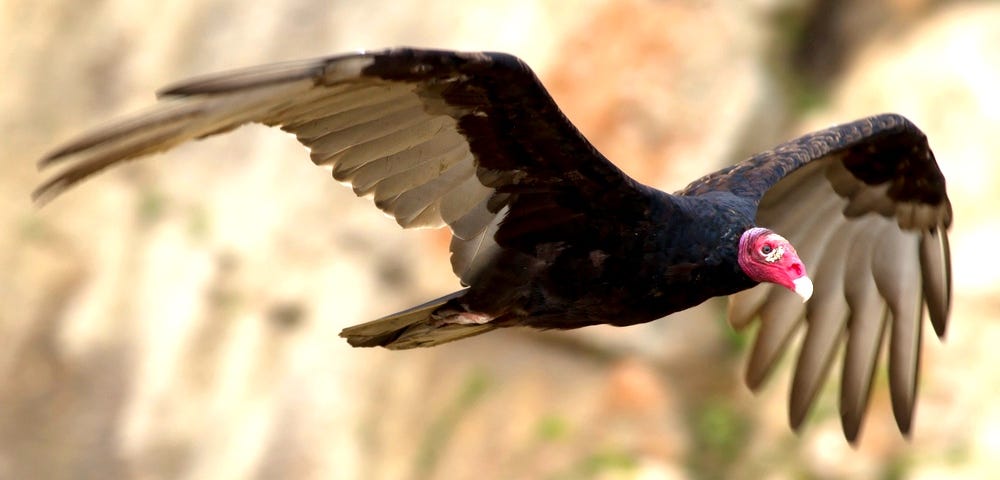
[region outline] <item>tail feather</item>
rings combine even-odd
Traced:
[[[388,316],[344,329],[339,336],[346,338],[349,344],[355,347],[373,347],[380,346],[392,349],[405,349],[434,346],[487,332],[497,327],[491,324],[441,324],[431,318],[432,312],[452,299],[465,294],[466,288],[428,302]]]

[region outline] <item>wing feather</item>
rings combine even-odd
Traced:
[[[748,365],[746,377],[749,386],[754,389],[758,388],[779,359],[791,337],[792,329],[802,321],[806,310],[800,298],[781,289],[768,286],[773,292],[759,308],[759,316],[762,322],[762,328],[758,332]],[[843,227],[842,223],[837,221],[823,221],[834,215],[840,208],[838,203],[820,204],[818,211],[812,211],[810,215],[802,215],[801,223],[788,221],[794,216],[776,218],[776,231],[791,231],[793,226],[800,226],[789,239],[796,247],[805,265],[812,265],[819,262],[824,249],[837,230]],[[821,188],[809,188],[799,191],[803,198],[787,197],[791,203],[817,201],[822,192]],[[764,329],[765,322],[783,326],[783,328]],[[818,288],[813,295],[823,295],[824,291]],[[768,219],[760,219],[761,224],[770,225]]]
[[[404,149],[365,163],[344,159],[346,164],[338,163],[333,173],[335,180],[351,183],[357,192],[368,192],[376,185],[406,171],[420,167],[427,163],[447,164],[449,159],[465,157],[468,153],[468,146],[459,136],[438,134],[429,139]],[[357,147],[357,149],[364,149],[369,146],[373,149],[379,148],[377,141]],[[396,148],[385,148],[388,153]]]
[[[895,211],[895,206],[891,200],[886,195],[889,185],[885,184],[876,187],[870,187],[866,186],[856,189],[854,194],[850,196],[848,204],[844,209],[843,214],[848,217],[857,217],[870,212],[876,212],[885,215],[892,215]]]
[[[805,307],[799,298],[781,291],[776,288],[768,286],[768,295],[758,311],[760,322],[760,326],[749,357],[744,380],[753,391],[761,386],[780,358],[796,330],[801,324],[801,318],[805,312]]]
[[[852,443],[858,436],[868,403],[883,337],[888,334],[889,382],[894,414],[901,432],[909,432],[915,403],[920,354],[921,323],[925,307],[939,337],[945,333],[951,300],[950,253],[946,237],[952,214],[943,179],[922,132],[901,116],[888,114],[876,116],[808,134],[692,183],[683,193],[694,194],[723,189],[758,202],[757,223],[784,235],[793,243],[814,279],[815,291],[806,308],[795,308],[788,296],[777,294],[778,288],[754,289],[731,297],[730,323],[741,329],[758,317],[761,321],[745,375],[750,388],[757,388],[777,362],[799,323],[806,319],[806,331],[790,393],[790,420],[794,427],[802,423],[833,361],[840,342],[846,340],[841,383],[840,408],[844,433]]]
[[[876,248],[873,269],[875,282],[882,297],[886,299],[891,315],[891,323],[889,347],[889,375],[893,409],[901,432],[908,433],[915,403],[920,351],[922,304],[921,276],[918,263],[911,260],[917,256],[918,238],[913,235],[883,237]]]
[[[489,207],[490,200],[493,198],[494,194],[490,194],[473,206],[466,214],[454,221],[452,225],[455,240],[470,240],[476,237],[493,222],[495,217],[497,217]]]
[[[477,273],[483,270],[499,249],[498,245],[492,240],[499,228],[500,223],[507,213],[506,206],[477,236],[469,240],[463,240],[456,236],[452,238],[451,248],[452,254],[451,260],[454,272],[458,275],[464,285],[468,285],[473,282]]]
[[[475,235],[485,227],[493,216],[485,207],[485,203],[493,193],[483,188],[474,174],[470,174],[463,182],[441,198],[441,216],[444,221],[453,227],[454,234],[460,238],[468,238],[470,234]],[[471,215],[473,216],[468,220],[473,223],[474,232],[460,231],[459,224],[465,217]],[[480,207],[480,212],[473,213]],[[477,219],[476,214],[480,215]]]
[[[280,126],[282,130],[289,131],[308,127],[317,120],[341,113],[377,104],[395,101],[404,104],[414,96],[412,86],[382,83],[351,83],[344,85],[336,85],[313,90],[311,98],[295,97],[290,104],[278,110],[267,120],[270,124]]]
[[[407,128],[417,126],[420,130],[434,132],[439,129],[442,120],[437,118],[429,120],[423,111],[421,106],[417,105],[400,111],[390,112],[384,116],[369,120],[351,124],[337,130],[328,130],[324,133],[299,139],[314,152],[327,153],[339,153],[349,148],[375,140]],[[346,121],[338,116],[330,119],[339,123]],[[320,122],[319,128],[325,127],[327,122]]]
[[[847,305],[844,301],[844,272],[846,265],[845,259],[850,245],[848,242],[834,242],[818,251],[822,251],[822,260],[813,264],[824,271],[823,275],[817,277],[814,283],[814,299],[807,303],[806,316],[808,326],[795,369],[790,396],[790,422],[793,428],[799,428],[827,376],[844,331],[848,313]],[[857,224],[847,226],[848,232],[837,232],[848,237],[855,235]],[[828,240],[833,235],[827,235]]]
[[[70,166],[37,188],[33,194],[35,200],[44,203],[80,181],[114,164],[170,149],[187,141],[230,130],[264,115],[276,101],[307,91],[309,82],[298,81],[263,91],[247,92],[238,99],[229,97],[200,99],[190,102],[172,100],[146,113],[85,134],[54,150],[39,161],[41,168],[73,160]]]
[[[942,229],[934,229],[923,233],[920,242],[920,260],[924,295],[932,324],[938,337],[943,338],[947,330],[948,310],[951,303],[951,273],[950,250],[947,231]]]
[[[457,169],[464,174],[472,175],[471,157],[467,149],[459,147],[441,153],[432,157],[428,160],[413,164],[411,168],[382,178],[374,186],[374,198],[376,205],[380,207],[397,202],[403,194],[418,189],[424,189],[428,185],[446,175],[456,175],[453,170]]]
[[[862,228],[850,247],[844,278],[844,290],[850,313],[847,326],[847,339],[844,356],[840,402],[841,420],[845,435],[850,442],[856,441],[869,402],[872,383],[877,365],[879,351],[888,319],[886,306],[879,293],[873,277],[869,273],[874,257],[874,243],[883,228],[869,220],[866,228]]]
[[[445,195],[450,192],[467,179],[474,176],[474,167],[470,158],[466,157],[467,161],[460,161],[449,167],[432,179],[418,186],[405,191],[384,204],[379,204],[378,195],[378,187],[376,187],[376,204],[380,207],[393,212],[402,226],[407,227],[406,220],[413,218],[427,207],[436,204]]]
[[[735,330],[743,330],[753,322],[757,317],[759,311],[770,293],[771,289],[771,285],[758,285],[756,287],[731,295],[727,310],[727,317],[730,324]],[[748,380],[748,384],[751,388],[755,388]]]
[[[309,120],[298,125],[289,125],[284,129],[293,133],[304,143],[309,145],[318,138],[331,136],[336,137],[350,137],[349,132],[343,131],[352,128],[367,128],[383,134],[388,132],[385,128],[373,128],[370,124],[375,123],[377,127],[388,125],[407,126],[406,120],[417,119],[425,119],[421,103],[413,94],[392,97],[385,99],[380,98],[378,102],[361,106],[343,111],[332,112],[326,115]],[[399,114],[401,119],[392,116]]]
[[[621,218],[639,214],[647,192],[605,159],[566,119],[530,69],[516,57],[498,53],[395,49],[283,63],[200,77],[171,86],[160,92],[161,102],[152,110],[88,133],[54,150],[40,161],[41,167],[63,162],[68,166],[36,190],[35,199],[45,202],[85,178],[109,166],[252,123],[275,126],[293,134],[310,149],[313,163],[330,168],[335,179],[350,185],[359,196],[372,196],[375,204],[406,228],[450,226],[455,236],[452,243],[454,270],[463,280],[472,278],[497,250],[495,234],[501,228],[497,212],[518,212],[511,204],[524,188],[536,193],[541,184],[550,195],[532,197],[542,203],[570,199],[578,223],[595,217]],[[608,190],[618,191],[618,202],[608,202]],[[519,247],[530,246],[530,240],[514,242]]]

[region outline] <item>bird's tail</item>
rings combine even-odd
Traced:
[[[346,338],[349,344],[355,347],[373,347],[380,346],[392,349],[406,349],[422,347],[429,347],[480,334],[495,329],[496,325],[486,323],[480,324],[466,324],[444,323],[431,317],[432,312],[452,299],[462,296],[467,290],[463,289],[406,310],[369,322],[346,328],[339,335]]]

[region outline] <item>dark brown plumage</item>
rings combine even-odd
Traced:
[[[343,331],[351,345],[402,348],[431,346],[502,327],[573,328],[596,324],[628,325],[650,321],[721,295],[732,295],[730,321],[738,329],[759,318],[761,323],[747,370],[748,385],[758,388],[799,325],[807,326],[791,392],[791,424],[798,428],[829,370],[842,339],[846,340],[840,405],[845,434],[853,442],[863,421],[882,337],[888,335],[890,386],[899,430],[909,432],[915,402],[923,308],[927,309],[937,335],[943,336],[947,324],[951,283],[947,233],[952,216],[943,178],[923,134],[905,118],[891,114],[875,116],[806,135],[696,181],[673,196],[638,183],[605,159],[567,120],[529,68],[517,58],[505,54],[396,49],[280,64],[196,79],[163,89],[157,109],[80,137],[43,158],[41,166],[65,163],[67,167],[36,190],[36,198],[43,202],[103,168],[256,121],[294,133],[311,151],[311,158],[406,227],[450,227],[453,270],[467,288],[405,311]],[[796,290],[807,303],[774,284]],[[804,274],[803,265],[816,275],[812,284]]]

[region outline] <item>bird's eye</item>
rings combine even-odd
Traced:
[[[773,249],[769,244],[765,244],[760,248],[760,252],[764,255],[766,255],[770,254],[773,250]]]

